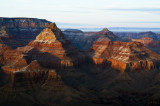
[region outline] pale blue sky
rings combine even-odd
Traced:
[[[58,23],[72,23],[73,26],[80,27],[160,27],[160,0],[0,0],[1,4],[0,5],[0,17],[30,17],[46,19],[50,21],[53,21]],[[63,24],[59,24],[61,28],[62,27],[68,27],[69,24],[66,24],[66,26],[63,26]],[[82,26],[80,25],[83,24]]]

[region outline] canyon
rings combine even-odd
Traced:
[[[109,38],[111,41],[117,41],[130,42],[135,41],[143,43],[145,46],[146,47],[152,51],[157,53],[160,54],[160,49],[159,42],[160,44],[160,39],[159,39],[160,37],[158,33],[150,32],[152,31],[144,32],[139,32],[141,33],[133,32],[118,32],[108,33],[104,31],[106,30],[104,30],[97,32],[83,32],[80,30],[76,31],[73,29],[67,29],[69,30],[64,30],[63,32],[65,37],[72,42],[72,44],[78,48],[78,49],[82,50],[86,50],[92,47],[93,43],[98,39],[99,39],[99,38],[104,36],[104,34],[109,35],[115,36],[117,37]],[[144,43],[144,41],[148,42],[148,44]]]
[[[62,31],[57,27],[56,23],[41,19],[27,18],[0,18],[0,68],[1,66],[0,75],[0,105],[41,105],[56,105],[60,106],[67,105],[73,106],[92,105],[94,106],[101,105],[160,105],[160,96],[159,92],[160,86],[159,80],[160,76],[160,55],[152,51],[153,48],[157,49],[160,45],[157,36],[150,32],[149,35],[142,33],[143,37],[138,38],[134,36],[129,38],[127,42],[123,37],[121,37],[105,28],[101,31],[97,32],[85,32],[75,29],[70,29]]]

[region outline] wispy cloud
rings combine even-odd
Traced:
[[[106,8],[102,10],[106,10],[119,11],[156,11],[160,12],[160,8]]]
[[[160,23],[160,21],[143,21],[145,22],[141,21],[143,22],[127,22],[130,23]]]
[[[160,21],[134,21],[136,22],[131,21],[129,22],[109,22],[112,23],[160,23]]]
[[[70,13],[91,13],[93,11],[86,11],[80,10],[82,11],[76,10],[72,10],[74,11],[68,10],[54,10],[57,12]]]

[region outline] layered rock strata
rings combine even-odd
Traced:
[[[157,54],[145,48],[143,44],[138,42],[122,42],[116,41],[118,42],[114,42],[108,41],[110,42],[95,42],[92,48],[91,53],[91,57],[94,63],[97,64],[103,64],[107,66],[107,65],[111,66],[111,67],[121,71],[127,71],[125,70],[136,71],[149,70],[154,69],[158,69],[160,68],[159,63],[160,65],[160,55]],[[105,63],[107,64],[104,64]]]
[[[107,40],[112,41],[118,41],[121,39],[112,33],[114,32],[109,31],[107,28],[105,28],[101,31],[97,32],[83,32],[79,30],[67,30],[63,31],[64,34],[67,39],[71,41],[73,45],[74,45],[81,50],[88,50],[91,46],[92,48],[93,43],[98,40],[102,40],[103,38],[103,42],[105,40],[109,41]]]
[[[84,60],[84,56],[73,46],[72,45],[69,41],[65,39],[63,34],[59,28],[58,29],[55,23],[52,23],[37,36],[35,40],[31,41],[27,46],[22,48],[18,48],[20,51],[25,52],[27,61],[31,61],[36,60],[43,66],[53,68],[71,67],[78,65]]]
[[[153,38],[148,37],[144,37],[140,39],[132,39],[132,41],[140,42],[144,44],[145,46],[146,47],[152,51],[156,52],[156,53],[160,54],[160,42],[158,40],[154,40]]]
[[[5,27],[5,29],[6,29],[8,33],[10,33],[15,40],[17,40],[20,45],[19,45],[15,47],[23,46],[27,45],[30,41],[34,40],[37,35],[45,28],[52,22],[50,22],[48,21],[43,19],[29,18],[9,18],[1,17],[0,20],[0,27]]]

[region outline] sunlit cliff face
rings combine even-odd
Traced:
[[[160,61],[160,56],[145,48],[143,44],[138,42],[113,42],[109,41],[104,43],[105,42],[100,42],[98,41],[94,43],[92,49],[93,49],[92,58],[96,65],[97,64],[102,64],[106,62],[107,63],[111,65],[111,67],[117,69],[121,71],[129,70],[132,71],[149,70],[158,68],[159,70],[158,64]],[[106,65],[107,67],[107,64]]]

